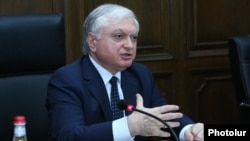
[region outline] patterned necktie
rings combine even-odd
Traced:
[[[123,117],[123,111],[118,108],[117,104],[119,101],[120,100],[117,86],[117,77],[113,76],[110,80],[111,86],[111,108],[113,116],[113,120],[119,119],[119,118]]]

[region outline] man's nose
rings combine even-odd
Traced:
[[[125,42],[124,43],[124,47],[130,48],[134,47],[134,43],[131,38],[127,38]]]

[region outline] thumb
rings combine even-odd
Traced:
[[[136,94],[136,103],[137,101],[136,108],[138,109],[142,109],[143,107],[143,99],[141,95],[140,94]]]
[[[190,129],[188,129],[185,133],[184,135],[186,140],[190,141],[193,140],[193,136]]]

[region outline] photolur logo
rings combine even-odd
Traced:
[[[246,136],[247,131],[245,130],[241,131],[241,130],[234,129],[233,131],[227,129],[224,131],[219,131],[216,129],[208,129],[208,136]]]
[[[243,125],[235,124],[231,125],[221,124],[218,125],[204,124],[204,140],[206,141],[223,140],[228,140],[245,141],[250,141],[250,126],[248,125]]]

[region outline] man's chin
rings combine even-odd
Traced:
[[[128,68],[132,65],[132,62],[128,63],[126,63],[121,66],[122,70],[124,70]]]

